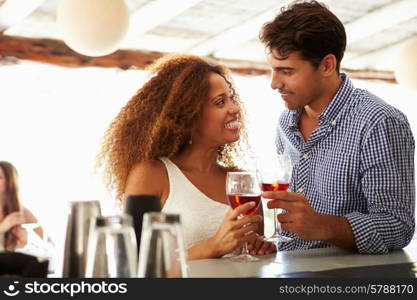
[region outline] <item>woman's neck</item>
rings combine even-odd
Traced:
[[[179,153],[175,155],[172,159],[182,170],[187,171],[196,171],[204,173],[208,173],[219,169],[217,162],[217,157],[218,155],[217,148],[212,148],[191,144],[193,145],[188,145]]]

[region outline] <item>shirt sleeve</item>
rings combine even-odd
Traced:
[[[414,215],[415,211],[414,151],[415,145],[411,130],[407,120],[396,118],[388,118],[375,124],[364,139],[361,156],[361,184],[363,193],[368,205],[368,213],[353,212],[345,216],[352,228],[358,251],[362,253],[385,253],[390,250],[403,248],[409,243],[413,236],[415,225]]]

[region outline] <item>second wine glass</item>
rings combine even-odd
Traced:
[[[290,158],[288,154],[279,154],[276,163],[272,164],[264,165],[259,169],[262,183],[262,188],[263,192],[272,191],[285,191],[288,189],[291,179],[292,171],[292,167]],[[277,219],[278,214],[282,213],[282,209],[274,208],[273,218],[274,222],[274,232],[271,236],[264,239],[265,241],[277,243],[288,242],[294,240],[290,237],[282,235],[282,230],[280,224]]]
[[[241,218],[245,215],[249,215],[254,213],[259,205],[261,197],[261,190],[260,185],[258,181],[256,173],[252,172],[228,172],[226,182],[226,191],[230,205],[234,209],[239,206],[252,201],[256,204],[254,207],[244,212],[244,215],[238,216]],[[247,249],[247,244],[246,241],[243,245],[242,253],[240,255],[232,257],[233,260],[244,262],[250,262],[259,260],[257,257],[250,255]]]

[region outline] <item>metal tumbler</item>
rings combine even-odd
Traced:
[[[90,224],[90,219],[101,216],[100,204],[99,201],[78,201],[70,203],[70,211],[68,217],[64,249],[63,268],[62,278],[80,278],[84,277],[85,273],[87,250],[88,237]]]
[[[117,215],[113,216],[108,216],[98,217],[92,220],[90,230],[87,255],[86,278],[92,277],[119,278],[136,277],[137,259],[137,253],[135,237],[131,216],[127,215]]]
[[[180,216],[177,214],[151,213],[144,213],[143,228],[141,238],[141,245],[139,253],[138,272],[138,277],[145,278],[176,278],[187,277],[187,267],[186,256],[180,220]]]

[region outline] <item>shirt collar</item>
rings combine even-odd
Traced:
[[[301,111],[301,109],[297,109],[299,110],[289,110],[289,120],[288,124],[289,128],[294,130],[298,128],[298,123]]]
[[[351,81],[345,73],[341,73],[342,83],[338,91],[324,111],[320,115],[318,119],[319,123],[321,124],[329,122],[334,122],[337,116],[342,109],[349,100],[350,99],[349,95],[354,91],[354,87]]]

